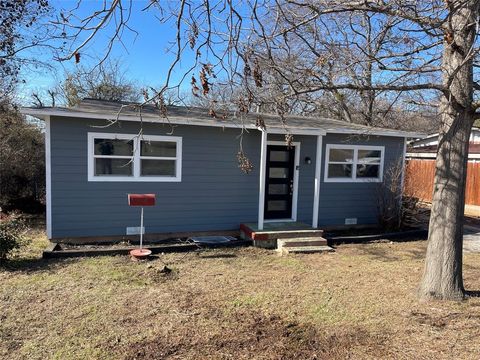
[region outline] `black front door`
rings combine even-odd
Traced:
[[[267,145],[265,197],[265,204],[264,219],[288,219],[292,218],[292,203],[294,183],[294,170],[295,148],[278,145]]]

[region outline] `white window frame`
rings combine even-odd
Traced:
[[[383,180],[384,159],[385,147],[383,146],[355,145],[331,144],[327,144],[326,147],[325,163],[324,174],[324,182],[352,183],[353,182],[357,183],[364,182],[382,182]],[[343,178],[339,177],[335,178],[330,178],[328,173],[330,153],[331,148],[332,149],[353,150],[352,174],[352,178]],[[358,150],[371,150],[380,151],[379,178],[357,178],[356,174],[357,170],[357,165],[363,163],[358,161]]]
[[[128,134],[108,133],[88,132],[88,181],[99,182],[181,182],[182,164],[182,137],[168,136],[148,135]],[[94,139],[131,140],[134,142],[134,149],[132,158],[133,172],[133,176],[103,176],[95,175]],[[140,171],[141,159],[162,160],[176,160],[176,174],[174,177],[170,176],[141,176]],[[168,157],[140,156],[140,141],[163,141],[176,143],[176,157]],[[129,158],[129,156],[108,156],[108,158]]]

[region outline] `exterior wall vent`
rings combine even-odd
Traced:
[[[345,218],[345,225],[356,225],[357,223],[357,218]]]

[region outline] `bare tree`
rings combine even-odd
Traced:
[[[74,71],[65,73],[64,80],[56,87],[55,91],[49,91],[48,96],[55,102],[55,94],[69,106],[74,106],[84,98],[90,98],[113,101],[130,101],[135,102],[140,100],[141,91],[133,82],[126,77],[125,72],[118,61],[111,61],[104,62],[92,68],[87,68],[79,65]],[[39,101],[37,96],[37,102]]]
[[[359,94],[367,110],[367,119],[374,117],[372,104],[378,94],[383,94],[383,100],[392,103],[399,94],[411,93],[413,98],[429,104],[438,99],[441,126],[429,236],[424,273],[419,292],[421,298],[460,299],[465,295],[462,274],[462,229],[468,141],[473,122],[479,117],[476,91],[480,90],[480,84],[476,82],[479,46],[477,42],[480,0],[430,0],[416,1],[394,0],[302,0],[280,1],[254,0],[236,3],[231,0],[205,0],[199,3],[183,0],[177,2],[151,1],[144,10],[145,15],[154,11],[161,22],[176,29],[171,50],[175,53],[165,85],[155,96],[161,97],[163,91],[171,86],[172,73],[178,66],[181,58],[189,52],[194,54],[190,69],[183,63],[184,77],[180,83],[195,71],[191,86],[208,95],[213,81],[220,81],[243,89],[236,102],[241,113],[256,105],[256,90],[265,87],[271,76],[282,80],[277,99],[278,112],[282,114],[303,95],[329,92],[346,100],[351,91]],[[78,58],[88,42],[101,30],[111,31],[111,45],[129,27],[128,18],[131,11],[131,1],[112,0],[104,2],[103,8],[86,18],[76,20],[72,13],[56,24],[73,40],[71,51],[63,59]],[[372,29],[370,33],[359,32],[358,24],[363,23]],[[114,28],[105,26],[111,18],[116,20]],[[86,34],[86,40],[74,43],[80,34]],[[363,57],[352,57],[351,51],[359,52]],[[280,66],[287,60],[289,67]]]

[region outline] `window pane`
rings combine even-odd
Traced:
[[[133,140],[126,140],[104,139],[94,139],[94,151],[95,155],[106,155],[127,156],[131,156],[133,153]]]
[[[280,195],[289,194],[289,192],[290,190],[288,185],[286,184],[269,184],[268,193],[272,195]]]
[[[357,175],[356,173],[357,178],[374,178],[378,179],[379,177],[379,170],[380,166],[379,165],[361,164],[362,165],[357,165]]]
[[[332,162],[353,162],[353,157],[354,153],[353,149],[330,149],[329,156],[329,161]]]
[[[289,169],[287,168],[272,168],[274,167],[270,168],[269,175],[270,178],[288,178],[289,173]]]
[[[147,160],[141,159],[141,176],[169,176],[174,177],[176,174],[176,160]]]
[[[378,164],[380,163],[381,155],[381,151],[379,150],[358,150],[358,161],[364,163],[373,163]]]
[[[95,158],[95,176],[132,176],[132,164],[131,159],[121,159],[99,158]]]
[[[270,151],[270,161],[278,161],[285,162],[289,161],[289,152],[287,151]]]
[[[329,164],[328,169],[328,178],[351,178],[352,176],[352,165],[350,164]]]
[[[285,200],[272,200],[267,202],[268,211],[283,211],[287,210],[287,201]]]
[[[146,156],[167,157],[176,157],[176,142],[156,141],[147,141],[143,140],[145,141],[141,141],[141,156]]]

